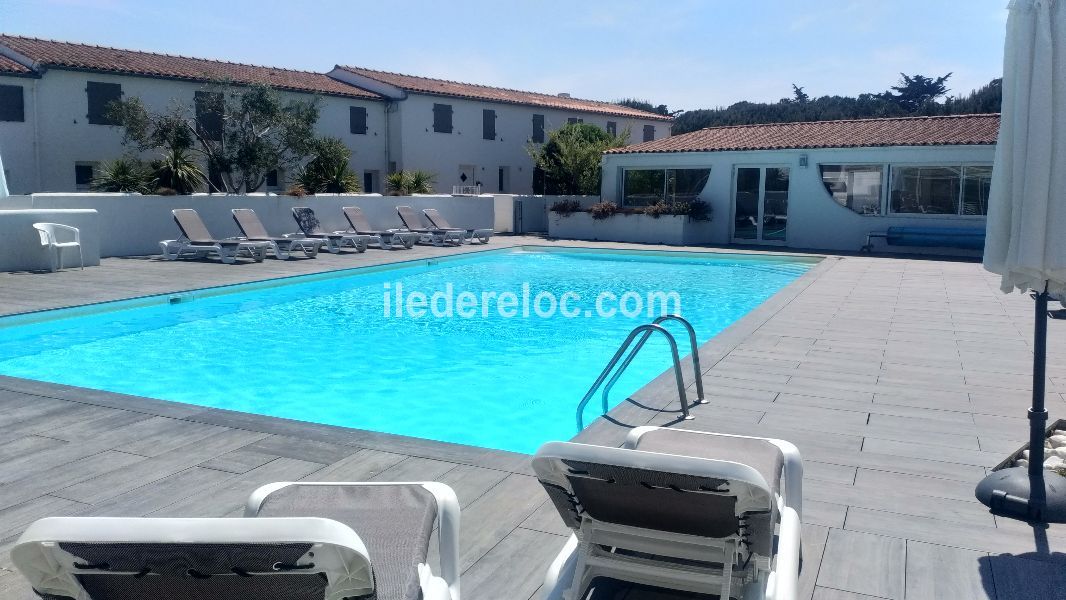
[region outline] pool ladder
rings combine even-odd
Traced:
[[[577,406],[576,417],[578,432],[584,429],[583,414],[585,408],[598,389],[603,386],[601,399],[603,415],[608,412],[608,399],[611,389],[654,333],[659,332],[666,338],[670,348],[683,419],[688,420],[694,418],[690,415],[676,338],[661,324],[667,321],[675,321],[681,323],[687,331],[689,339],[697,394],[697,404],[705,403],[696,334],[691,323],[679,315],[665,315],[657,318],[650,324],[641,325],[633,329]],[[613,370],[614,374],[608,382],[607,378]],[[614,371],[620,360],[622,364]]]

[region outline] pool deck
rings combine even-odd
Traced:
[[[976,263],[885,257],[831,256],[700,349],[709,404],[697,406],[683,427],[788,439],[798,445],[805,459],[803,600],[1066,598],[1066,525],[1043,530],[992,516],[972,497],[975,482],[1026,439],[1031,383],[1032,302],[1026,296],[1000,294],[996,280]],[[0,599],[28,600],[34,596],[10,564],[8,550],[23,528],[38,517],[65,515],[237,516],[248,493],[260,484],[281,480],[439,480],[456,489],[464,512],[461,540],[464,598],[471,600],[527,599],[536,594],[547,565],[565,540],[565,531],[532,475],[525,455],[206,408],[0,376]],[[0,273],[0,315],[523,244],[650,249],[646,246],[548,241],[531,237],[496,237],[489,246],[432,247],[229,266],[211,262],[166,262],[151,258],[105,259],[99,267],[56,273]],[[579,436],[585,442],[617,445],[632,425],[676,423],[677,397],[665,373]],[[1049,328],[1048,404],[1052,419],[1066,417],[1066,321],[1052,321]]]

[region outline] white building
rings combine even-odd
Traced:
[[[99,164],[120,157],[130,149],[122,145],[122,130],[109,124],[104,114],[108,101],[139,96],[150,110],[164,111],[176,101],[192,107],[196,97],[221,80],[236,84],[264,84],[305,99],[317,97],[321,114],[317,127],[318,135],[338,137],[352,150],[351,168],[361,176],[365,192],[383,192],[384,175],[393,169],[420,169],[437,173],[437,191],[452,192],[452,186],[482,184],[483,191],[531,192],[533,164],[526,151],[527,142],[573,119],[634,131],[634,140],[660,138],[669,134],[670,118],[617,105],[338,67],[330,75],[7,35],[0,35],[0,149],[11,193],[85,190]],[[282,190],[287,186],[286,173],[269,179],[268,190]],[[451,107],[447,115],[449,133],[444,133],[445,110],[435,105]],[[492,111],[494,131],[489,131],[488,111]],[[533,126],[537,114],[543,126]]]
[[[758,244],[814,249],[855,251],[864,245],[867,233],[894,227],[939,227],[983,229],[999,119],[999,114],[877,119],[716,127],[610,151],[603,158],[602,198],[630,207],[657,202],[700,199],[708,203],[712,210],[711,244]]]
[[[628,130],[631,141],[654,141],[670,135],[671,118],[611,103],[577,99],[565,94],[551,95],[399,74],[348,66],[337,66],[329,76],[381,95],[388,100],[390,165],[398,169],[423,169],[437,173],[437,191],[449,192],[456,186],[480,185],[483,191],[520,194],[532,192],[534,163],[527,150],[529,144],[545,142],[548,132],[571,122],[591,123],[618,135]]]
[[[193,106],[196,94],[223,80],[236,84],[266,84],[303,99],[319,98],[320,118],[317,125],[318,134],[340,137],[352,150],[352,168],[378,192],[386,148],[383,101],[378,95],[343,84],[323,74],[132,51],[11,36],[0,36],[0,147],[13,194],[40,191],[73,191],[87,189],[95,167],[101,162],[116,159],[129,149],[122,146],[122,130],[110,124],[103,113],[109,100],[139,96],[150,110],[164,111],[175,102]],[[362,116],[366,126],[356,129],[355,116]],[[270,181],[272,190],[281,188],[285,181]]]

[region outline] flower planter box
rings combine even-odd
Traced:
[[[577,212],[566,215],[554,212],[549,212],[549,237],[567,239],[677,245],[692,245],[707,244],[712,241],[710,221],[696,221],[685,215],[666,215],[656,218],[641,214],[616,214],[604,219],[593,219],[588,212]]]

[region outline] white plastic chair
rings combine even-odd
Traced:
[[[46,245],[53,254],[50,271],[55,272],[57,263],[60,271],[63,267],[63,261],[62,252],[64,248],[78,247],[81,269],[85,269],[82,248],[80,242],[80,229],[71,226],[54,223],[34,223],[33,227],[38,231],[42,247]],[[73,233],[73,241],[59,241],[59,232]]]

